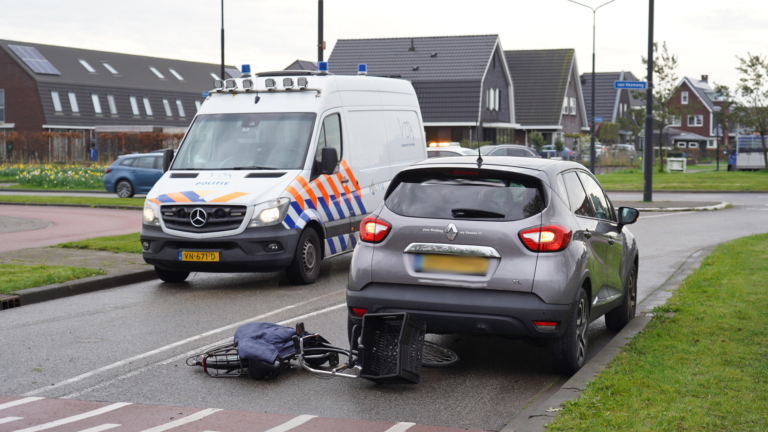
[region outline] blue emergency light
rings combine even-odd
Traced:
[[[320,61],[319,63],[318,61],[318,71],[321,72],[328,72],[328,63],[324,61]]]
[[[205,91],[207,92],[202,92],[202,96],[205,98],[207,98],[209,96],[209,92]]]
[[[248,73],[249,74],[251,73],[251,69],[249,64],[243,64],[241,70],[242,68],[241,72],[244,74]]]
[[[367,75],[367,65],[365,64],[359,64],[358,67],[358,75]]]

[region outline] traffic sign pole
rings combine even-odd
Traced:
[[[652,202],[652,182],[653,160],[653,98],[652,94],[653,66],[654,55],[653,48],[654,0],[649,0],[649,16],[648,39],[647,76],[646,103],[645,134],[645,142],[643,156],[644,185],[643,194],[643,201]],[[662,157],[660,152],[660,158]]]

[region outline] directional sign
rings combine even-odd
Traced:
[[[614,81],[614,89],[627,89],[642,90],[647,88],[647,82],[639,81]]]
[[[602,123],[603,119],[602,117],[595,117],[594,120],[595,123]]]

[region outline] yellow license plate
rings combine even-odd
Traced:
[[[179,251],[179,261],[186,261],[209,262],[219,262],[219,252],[199,252],[183,251]]]
[[[447,255],[417,254],[415,262],[415,269],[419,272],[439,272],[460,274],[483,275],[487,273],[489,265],[487,258],[481,257],[453,256]]]

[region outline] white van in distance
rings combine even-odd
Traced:
[[[155,266],[159,278],[167,282],[181,282],[192,272],[256,272],[284,270],[292,283],[312,284],[319,274],[320,260],[352,251],[359,240],[358,227],[361,220],[378,206],[392,177],[406,166],[426,158],[422,119],[416,94],[409,81],[367,76],[335,76],[326,72],[279,71],[216,82],[217,88],[211,91],[195,117],[176,154],[164,152],[164,174],[146,197],[141,236],[144,261]]]

